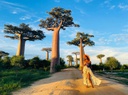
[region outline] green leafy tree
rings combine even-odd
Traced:
[[[128,64],[123,64],[120,69],[122,71],[126,71],[124,70],[128,69]]]
[[[89,39],[92,37],[95,37],[92,35],[79,32],[77,32],[76,36],[77,37],[72,40],[73,41],[68,41],[67,44],[72,45],[78,46],[80,49],[80,68],[82,71],[83,63],[83,57],[84,51],[84,47],[88,45],[89,46],[93,46],[95,43]]]
[[[45,19],[47,20],[41,20],[39,26],[42,28],[44,28],[48,30],[54,31],[53,33],[52,48],[52,57],[51,61],[50,72],[52,73],[56,71],[55,69],[55,65],[60,65],[60,60],[59,45],[59,33],[60,29],[61,29],[65,30],[67,26],[68,27],[72,26],[79,27],[79,25],[74,23],[73,20],[72,16],[71,15],[71,10],[67,10],[63,8],[57,7],[53,8],[50,12],[46,12],[51,16]]]
[[[43,31],[39,30],[34,30],[30,27],[29,26],[28,24],[23,23],[18,26],[20,27],[16,26],[10,25],[5,25],[4,30],[4,32],[10,34],[8,33],[13,34],[13,36],[7,35],[4,36],[7,38],[15,39],[19,40],[17,51],[16,55],[18,56],[22,56],[20,55],[24,56],[25,47],[25,43],[28,39],[30,41],[41,40],[45,37]]]
[[[69,66],[72,66],[73,58],[71,55],[67,55],[68,60],[69,62]]]
[[[119,61],[114,57],[108,57],[105,63],[105,66],[109,67],[110,70],[112,71],[112,70],[120,67],[121,66]]]

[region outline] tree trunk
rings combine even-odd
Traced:
[[[19,35],[18,33],[19,39],[19,41],[17,51],[16,56],[22,56],[20,55],[24,56],[25,46],[25,41],[20,33]]]
[[[49,58],[48,51],[46,51],[46,60],[50,59]]]
[[[80,70],[82,70],[83,66],[83,49],[82,42],[82,38],[80,38]]]
[[[100,62],[102,65],[102,59],[100,57]]]
[[[59,31],[60,29],[59,28],[55,28],[54,30],[52,44],[52,56],[50,69],[50,73],[52,73],[56,72],[55,67],[55,65],[60,65],[59,57],[60,59],[59,54]]]
[[[78,65],[77,54],[76,55],[76,67]]]
[[[70,66],[70,62],[68,60],[68,66]]]

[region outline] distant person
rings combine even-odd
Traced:
[[[95,77],[91,69],[91,63],[90,59],[88,55],[84,54],[83,59],[83,68],[82,72],[83,76],[83,83],[87,86],[85,87],[89,87],[91,85],[92,88],[94,88],[94,85],[100,85],[101,81],[101,80]]]

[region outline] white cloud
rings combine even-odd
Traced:
[[[110,2],[110,0],[105,0],[104,3],[105,4],[109,4]]]
[[[31,19],[31,16],[27,15],[22,17],[21,16],[20,20],[26,20]]]
[[[27,11],[23,9],[26,8],[25,6],[15,3],[4,1],[0,1],[0,6],[3,6],[1,8],[3,9],[4,8],[12,12],[13,13],[15,13],[18,12],[16,13],[21,12],[25,12]]]
[[[117,6],[121,9],[128,10],[128,5],[120,4]]]
[[[112,41],[115,42],[119,44],[123,43],[122,42],[126,44],[128,44],[128,42],[127,37],[128,39],[128,34],[123,34],[125,33],[121,34],[113,34],[109,37],[114,40]]]
[[[12,14],[17,14],[17,11],[13,11]]]
[[[21,7],[25,7],[25,6],[15,3],[4,1],[0,1],[0,3],[8,6]]]
[[[113,5],[109,7],[111,8],[109,9],[114,9],[115,7],[115,5]]]
[[[84,0],[85,3],[89,3],[93,1],[94,0]]]
[[[104,1],[101,5],[102,7],[106,7],[110,9],[111,10],[117,7],[115,6],[117,5],[113,5],[110,1],[112,0],[108,0]]]
[[[88,15],[84,12],[86,11],[82,11],[84,10],[77,7],[74,8],[76,9],[83,15]]]

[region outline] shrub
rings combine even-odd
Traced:
[[[6,56],[5,57],[4,56],[2,60],[3,66],[3,67],[8,68],[12,67],[11,66],[10,62],[11,64],[10,57]]]
[[[34,68],[39,68],[39,66],[40,62],[41,62],[39,57],[37,56],[35,57],[31,59],[30,58],[29,65]]]
[[[13,56],[11,59],[11,64],[12,66],[23,67],[24,61],[24,57],[22,56]]]
[[[44,60],[43,59],[40,63],[40,68],[43,68],[44,71],[49,71],[50,69],[50,61]]]

